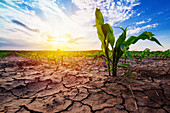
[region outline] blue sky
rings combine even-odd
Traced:
[[[128,37],[131,35],[137,36],[138,35],[145,31],[149,31],[154,33],[156,38],[160,41],[164,48],[160,46],[153,42],[147,41],[139,41],[134,45],[130,46],[130,50],[144,50],[145,48],[149,48],[152,50],[165,50],[170,49],[170,10],[169,6],[170,2],[169,0],[0,0],[0,49],[13,49],[22,50],[26,49],[28,50],[37,49],[43,50],[41,49],[57,50],[57,48],[64,50],[100,50],[100,42],[97,36],[96,29],[93,25],[95,24],[95,7],[100,8],[104,16],[105,22],[110,23],[112,27],[116,26],[120,26],[124,28],[128,27]],[[122,31],[116,28],[113,28],[116,40]]]

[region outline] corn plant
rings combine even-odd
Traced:
[[[147,48],[143,51],[145,51],[147,58],[148,59],[150,55],[150,50],[151,49]]]
[[[137,36],[131,36],[126,40],[127,27],[126,29],[124,29],[120,27],[119,28],[123,30],[122,34],[119,37],[115,43],[115,38],[112,27],[111,26],[109,23],[104,23],[104,19],[102,14],[100,10],[101,9],[96,8],[95,15],[95,23],[94,27],[98,28],[97,29],[97,31],[98,37],[101,42],[101,47],[103,54],[104,54],[106,63],[108,68],[109,74],[110,75],[111,75],[110,71],[111,73],[112,71],[112,76],[117,76],[117,72],[118,62],[120,58],[123,54],[123,53],[127,55],[132,61],[133,59],[131,53],[128,51],[129,47],[131,44],[135,44],[138,40],[143,39],[141,40],[145,40],[147,39],[151,41],[155,41],[158,45],[162,46],[158,40],[154,37],[153,36],[155,35],[150,32],[146,32],[148,31],[143,32],[143,33],[136,37]],[[111,46],[109,49],[109,45]]]
[[[140,58],[140,64],[142,64],[142,60],[146,58],[144,57],[147,56],[147,60],[149,58],[150,54],[151,54],[150,49],[147,48],[143,51],[142,52]]]
[[[144,52],[143,50],[140,56],[140,64],[142,64],[142,61],[145,57],[146,53],[145,49]]]

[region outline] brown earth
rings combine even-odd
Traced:
[[[39,62],[35,60],[25,58],[18,56],[14,53],[6,57],[0,59],[0,112],[9,113],[60,113],[92,113],[139,113],[169,113],[170,111],[170,62],[166,62],[165,60],[144,60],[143,64],[141,65],[135,62],[136,61],[131,62],[131,69],[136,78],[133,79],[125,75],[126,70],[123,68],[118,69],[118,77],[109,77],[107,72],[103,72],[106,68],[106,64],[102,60],[96,61],[93,65],[92,71],[90,75],[88,74],[92,59],[89,58],[78,60],[75,58],[71,60],[64,59],[64,65],[58,64],[56,65],[51,63],[43,62]],[[124,62],[122,58],[120,62]],[[139,59],[134,59],[137,61]]]

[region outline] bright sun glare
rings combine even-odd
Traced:
[[[65,35],[61,35],[57,37],[56,37],[49,41],[50,44],[52,44],[53,48],[60,48],[60,49],[64,48],[65,44],[68,43],[69,39],[69,37],[67,37],[66,33]]]

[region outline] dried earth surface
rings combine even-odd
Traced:
[[[133,79],[127,76],[125,78],[125,68],[118,69],[118,77],[109,77],[107,72],[103,72],[106,68],[106,64],[101,60],[94,62],[92,70],[89,76],[89,70],[91,63],[92,59],[88,58],[79,60],[65,61],[63,65],[60,64],[56,65],[51,63],[43,62],[21,57],[12,52],[10,55],[0,59],[0,112],[5,113],[73,113],[154,113],[169,113],[170,111],[170,63],[163,60],[155,60],[151,59],[147,60],[144,60],[143,64],[135,63],[140,59],[135,59],[135,61],[131,62],[131,69],[136,78]],[[120,62],[124,62],[122,58]]]

